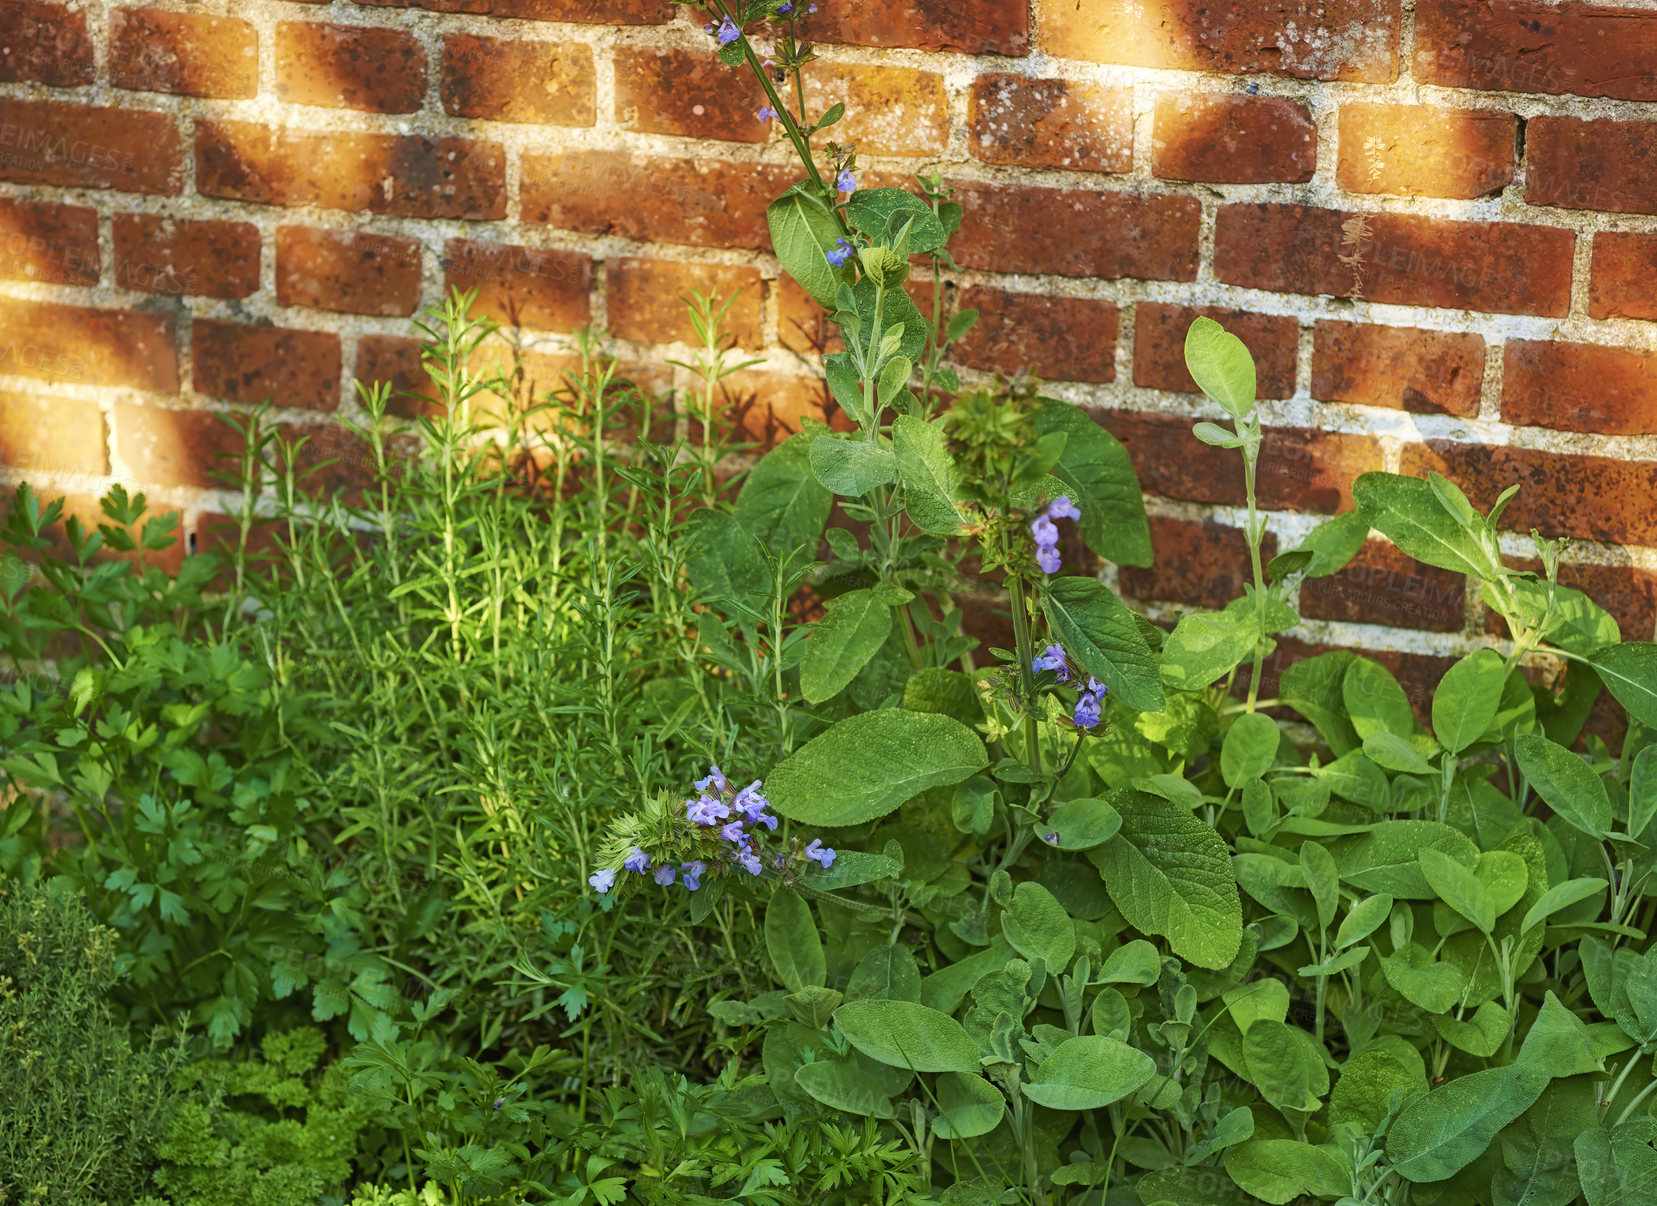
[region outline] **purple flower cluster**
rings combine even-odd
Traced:
[[[852,171],[848,168],[842,168],[836,179],[836,187],[840,193],[850,194],[856,191],[857,186]]]
[[[1070,677],[1066,656],[1064,651],[1060,645],[1053,644],[1046,647],[1042,655],[1033,661],[1033,670],[1038,673],[1043,670],[1054,670],[1056,674],[1056,681],[1061,684],[1068,682]]]
[[[1079,520],[1082,516],[1067,494],[1062,495],[1032,521],[1030,527],[1037,546],[1037,560],[1043,572],[1050,575],[1057,572],[1062,564],[1058,548],[1059,532],[1053,520],[1064,518]]]
[[[1079,695],[1072,719],[1080,729],[1093,729],[1100,723],[1108,687],[1090,675]],[[1033,660],[1033,669],[1038,673],[1043,670],[1052,670],[1056,672],[1056,681],[1061,684],[1071,681],[1072,673],[1065,651],[1059,644],[1051,644],[1046,647],[1041,655]]]
[[[836,267],[843,266],[853,253],[855,249],[844,237],[838,239],[836,247],[825,253],[828,263]]]
[[[704,32],[715,37],[721,45],[729,44],[741,36],[740,30],[729,16],[725,16],[717,29],[711,22],[704,25]]]

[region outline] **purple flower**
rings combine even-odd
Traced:
[[[647,854],[635,845],[624,861],[624,869],[641,874],[649,869],[651,860]]]
[[[1044,834],[1044,840],[1049,844],[1057,845],[1060,835],[1057,831]]]
[[[615,871],[607,868],[598,871],[589,877],[588,882],[598,893],[603,894],[607,893],[613,885],[615,880]]]
[[[836,186],[839,192],[849,194],[854,193],[857,187],[854,176],[849,168],[842,168],[836,179]]]
[[[1038,545],[1045,546],[1056,545],[1059,538],[1058,528],[1044,512],[1031,523],[1030,528]]]
[[[779,5],[776,11],[780,14],[786,14],[792,11],[792,3],[788,0],[784,0],[784,2]]]
[[[763,809],[769,806],[769,801],[759,794],[759,790],[762,786],[762,780],[755,780],[745,788],[738,792],[731,805],[738,811],[745,813],[751,823],[760,819]]]
[[[716,35],[720,44],[725,45],[738,39],[741,35],[739,28],[733,23],[730,17],[726,16],[719,27]]]
[[[803,850],[803,856],[807,859],[817,861],[826,869],[830,867],[836,856],[836,852],[831,848],[826,848],[819,839],[815,839]]]
[[[700,888],[700,878],[706,871],[706,864],[699,860],[681,864],[684,885],[688,890],[694,892]]]
[[[656,868],[653,874],[656,883],[661,886],[669,886],[675,881],[675,871],[671,866],[661,865]]]
[[[1083,693],[1078,700],[1073,717],[1074,722],[1079,728],[1090,729],[1095,727],[1100,723],[1102,707],[1102,697],[1090,693]]]
[[[826,253],[826,260],[835,267],[843,266],[854,250],[853,246],[843,238],[839,238],[837,242],[837,246]]]
[[[1108,692],[1108,687],[1090,675],[1088,679],[1087,688],[1088,692],[1101,696]]]
[[[1057,671],[1057,682],[1062,683],[1068,682],[1070,677],[1064,650],[1057,643],[1046,647],[1042,656],[1034,659],[1033,668],[1037,673],[1044,669]]]
[[[722,827],[720,831],[721,838],[734,844],[742,844],[746,839],[742,821],[731,821]]]
[[[1053,519],[1067,518],[1073,520],[1080,520],[1081,515],[1067,494],[1056,499],[1047,509],[1047,514]]]
[[[778,112],[769,106],[763,106],[758,112],[758,117],[762,122],[767,124],[774,118],[780,117]]]
[[[1037,550],[1036,559],[1040,567],[1045,574],[1051,575],[1057,572],[1062,566],[1062,559],[1056,547],[1048,546],[1040,546]]]
[[[712,786],[716,792],[724,792],[727,787],[727,782],[718,765],[712,765],[708,776],[698,781],[694,785],[699,792],[706,792]]]
[[[757,877],[761,872],[762,866],[758,856],[749,849],[744,849],[736,855],[736,861],[746,870]]]
[[[686,813],[688,819],[700,825],[715,825],[731,815],[731,808],[720,800],[704,794],[696,800],[687,804]]]

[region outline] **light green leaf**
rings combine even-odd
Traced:
[[[1404,553],[1427,564],[1484,579],[1500,577],[1500,568],[1478,539],[1448,513],[1427,481],[1388,473],[1370,472],[1357,477],[1352,490],[1358,509],[1373,528],[1389,538]]]
[[[1256,370],[1253,357],[1242,340],[1226,331],[1217,321],[1199,316],[1188,330],[1184,351],[1186,365],[1199,388],[1234,418],[1244,418],[1252,411],[1257,394]]]
[[[1398,773],[1421,775],[1431,775],[1436,771],[1412,742],[1394,733],[1382,730],[1368,733],[1363,737],[1363,754],[1381,768]]]
[[[1293,552],[1308,552],[1310,556],[1302,571],[1307,579],[1328,576],[1344,568],[1360,551],[1370,531],[1368,522],[1361,512],[1353,510],[1324,521],[1311,530]],[[1270,569],[1271,578],[1276,581],[1282,576],[1277,569]],[[1280,554],[1272,563],[1274,567],[1289,554]]]
[[[948,450],[943,432],[937,427],[913,416],[900,415],[893,422],[892,433],[899,474],[905,489],[905,507],[910,518],[922,530],[932,535],[947,536],[958,534],[962,526],[955,505],[961,473]]]
[[[958,1072],[976,1074],[980,1067],[978,1047],[958,1021],[941,1012],[913,1002],[872,999],[845,1003],[834,1015],[835,1024],[857,1050],[882,1063],[919,1072]]]
[[[1257,1021],[1266,1020],[1281,1023],[1286,1019],[1290,1003],[1288,987],[1280,980],[1268,977],[1227,990],[1221,997],[1238,1032],[1245,1035]]]
[[[1629,802],[1629,814],[1627,831],[1632,838],[1640,840],[1657,812],[1657,746],[1647,746],[1635,758],[1631,772],[1628,792]]]
[[[1402,955],[1380,957],[1383,973],[1389,985],[1408,1001],[1429,1013],[1444,1013],[1453,1008],[1460,997],[1464,987],[1461,973],[1454,965],[1443,962],[1430,962],[1418,967]]]
[[[897,479],[897,461],[891,450],[855,437],[821,434],[812,439],[809,454],[812,471],[823,487],[843,496],[859,497],[881,486],[894,483]]]
[[[1470,1020],[1461,1020],[1449,1014],[1432,1014],[1430,1020],[1440,1036],[1451,1046],[1480,1058],[1491,1058],[1506,1040],[1513,1028],[1513,1018],[1502,1006],[1493,1001],[1487,1001],[1479,1006]]]
[[[1083,670],[1106,685],[1114,698],[1139,711],[1158,712],[1166,706],[1155,657],[1131,614],[1111,589],[1091,577],[1067,576],[1050,582],[1041,593],[1043,609],[1057,639]]]
[[[940,1114],[934,1124],[934,1132],[943,1139],[970,1139],[987,1134],[998,1126],[1007,1113],[1005,1100],[999,1090],[981,1076],[958,1072],[950,1072],[939,1076],[936,1089]]]
[[[1128,983],[1148,986],[1155,983],[1160,977],[1162,969],[1161,959],[1153,945],[1142,939],[1134,939],[1110,952],[1095,979],[1095,983]]]
[[[898,874],[902,870],[899,862],[886,856],[862,852],[841,850],[830,867],[821,871],[811,870],[809,882],[812,887],[825,891],[833,891],[872,882]]]
[[[1121,817],[1107,801],[1097,798],[1086,798],[1069,801],[1059,806],[1042,825],[1043,837],[1058,836],[1049,843],[1059,849],[1075,851],[1091,849],[1110,839],[1120,830]]]
[[[894,227],[910,220],[910,251],[913,255],[928,252],[942,245],[947,236],[942,225],[927,203],[905,190],[896,188],[860,188],[853,193],[846,206],[847,219],[852,226],[877,241],[884,241],[897,233]]]
[[[1078,526],[1088,548],[1102,557],[1119,565],[1150,566],[1153,556],[1142,491],[1126,447],[1087,414],[1069,403],[1043,398],[1034,426],[1038,438],[1056,432],[1066,433],[1066,444],[1051,472],[1068,487],[1072,500],[1083,514]]]
[[[1155,1074],[1156,1066],[1151,1057],[1115,1038],[1092,1035],[1067,1038],[1041,1064],[1023,1090],[1028,1099],[1049,1109],[1080,1111],[1103,1108],[1137,1090]]]
[[[1335,946],[1338,951],[1365,939],[1389,918],[1394,901],[1390,895],[1378,894],[1367,898],[1355,904],[1348,912],[1337,932]]]
[[[1342,685],[1342,697],[1356,734],[1361,739],[1375,732],[1387,732],[1407,740],[1416,730],[1416,720],[1407,695],[1390,672],[1379,663],[1369,658],[1355,657],[1348,667]]]
[[[775,555],[784,556],[802,550],[808,559],[814,556],[832,507],[833,497],[816,478],[810,468],[810,437],[802,433],[791,436],[759,460],[745,480],[732,513],[737,522]]]
[[[1525,914],[1520,927],[1522,933],[1541,923],[1553,914],[1591,897],[1602,895],[1608,886],[1607,880],[1595,877],[1584,877],[1568,880],[1549,888],[1542,896]]]
[[[1165,642],[1161,657],[1161,675],[1166,685],[1177,690],[1193,691],[1200,690],[1226,676],[1252,654],[1256,643],[1261,637],[1257,613],[1250,599],[1237,599],[1221,612],[1195,612],[1182,617]]]
[[[847,983],[846,998],[852,1000],[873,998],[915,1001],[920,1001],[921,980],[917,960],[907,944],[896,943],[870,951],[858,964]]]
[[[1531,786],[1556,814],[1575,828],[1593,838],[1601,840],[1607,835],[1613,820],[1612,806],[1604,783],[1582,758],[1538,733],[1517,735],[1515,749],[1519,768]]]
[[[947,716],[884,709],[849,717],[810,740],[766,777],[767,793],[775,811],[786,818],[819,826],[848,826],[879,818],[930,787],[952,786],[987,766],[988,758],[982,742],[970,728]]]
[[[826,207],[809,199],[797,191],[802,186],[797,185],[767,206],[767,219],[774,251],[784,271],[795,279],[819,305],[831,310],[835,308],[835,292],[840,283],[849,280],[849,270],[836,268],[826,260],[827,252],[833,249],[841,236],[840,228]]]
[[[891,1100],[851,1062],[836,1060],[817,1060],[803,1065],[794,1073],[794,1083],[816,1100],[834,1109],[859,1116],[887,1119],[896,1117]]]
[[[1483,1154],[1497,1133],[1524,1113],[1549,1084],[1549,1073],[1522,1062],[1459,1076],[1406,1105],[1390,1127],[1384,1148],[1394,1168],[1409,1182],[1433,1182],[1448,1179]]]
[[[1432,703],[1432,719],[1434,731],[1440,743],[1453,754],[1459,754],[1478,740],[1495,719],[1500,703],[1506,676],[1504,661],[1493,649],[1479,649],[1452,665],[1437,684]]]
[[[1248,1078],[1259,1088],[1264,1099],[1275,1108],[1309,1113],[1319,1108],[1320,1099],[1329,1092],[1329,1076],[1316,1041],[1307,1031],[1280,1021],[1261,1019],[1252,1023],[1243,1037],[1243,1056]]]
[[[893,625],[892,608],[875,589],[853,590],[829,602],[821,619],[814,624],[805,643],[801,664],[801,690],[808,702],[820,703],[832,698],[847,686],[886,642]]]
[[[1485,933],[1493,931],[1497,914],[1494,900],[1472,869],[1440,850],[1430,848],[1420,851],[1419,860],[1425,879],[1437,897]]]
[[[687,567],[693,584],[699,591],[712,596],[741,601],[769,595],[772,585],[771,573],[753,536],[731,515],[711,509],[702,509],[692,513],[687,523],[683,543]]]
[[[1328,1149],[1289,1139],[1261,1139],[1244,1144],[1229,1151],[1224,1162],[1226,1171],[1241,1189],[1257,1198],[1274,1206],[1282,1206],[1304,1195],[1332,1199],[1346,1196],[1351,1190],[1351,1176],[1344,1161]]]
[[[1087,855],[1098,866],[1113,902],[1130,924],[1143,933],[1164,936],[1175,955],[1197,966],[1216,970],[1229,966],[1243,940],[1241,904],[1225,841],[1214,830],[1183,809],[1156,795],[1123,787],[1105,797],[1122,816],[1122,828],[1116,836]]]
[[[1657,728],[1657,645],[1644,642],[1626,642],[1609,646],[1594,653],[1589,659],[1606,687],[1634,719],[1651,728]]]
[[[1344,678],[1355,656],[1348,651],[1334,651],[1295,662],[1285,670],[1280,681],[1279,695],[1283,702],[1296,710],[1313,724],[1338,758],[1353,752],[1360,741],[1347,716],[1343,692]]]
[[[1060,974],[1068,967],[1076,946],[1075,927],[1065,909],[1047,889],[1031,880],[1017,885],[1011,907],[1002,913],[1002,931],[1010,945],[1027,959],[1042,959],[1049,973]]]
[[[1455,828],[1434,821],[1408,820],[1380,821],[1363,833],[1335,839],[1330,846],[1344,881],[1368,893],[1386,893],[1400,899],[1430,900],[1436,895],[1423,874],[1419,860],[1420,851],[1429,848],[1444,852],[1469,868],[1476,866],[1479,852],[1472,840]]]
[[[1222,776],[1227,786],[1235,789],[1248,780],[1262,778],[1274,763],[1280,743],[1280,734],[1275,720],[1263,713],[1253,712],[1238,716],[1227,733],[1222,746],[1221,757]]]
[[[826,978],[826,961],[820,938],[808,904],[791,889],[784,887],[774,893],[765,913],[764,932],[768,953],[779,980],[792,992],[798,992],[807,987],[824,985]]]

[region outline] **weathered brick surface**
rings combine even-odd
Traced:
[[[1657,353],[1645,349],[1551,341],[1510,340],[1505,347],[1502,417],[1508,424],[1623,435],[1657,433]]]
[[[1302,183],[1311,180],[1317,164],[1317,130],[1308,107],[1303,103],[1281,99],[1178,93],[1159,96],[1153,117],[1153,169],[1156,176],[1173,180],[1249,184],[1276,182]]]
[[[1300,589],[1301,614],[1314,619],[1347,621],[1444,632],[1459,631],[1465,624],[1466,576],[1421,564],[1387,543],[1371,539],[1345,569],[1325,577],[1304,580]]]
[[[157,293],[230,299],[245,298],[259,289],[261,245],[258,229],[249,223],[162,217],[150,214],[118,213],[113,217],[114,283],[119,287]]]
[[[91,207],[0,198],[0,278],[74,285],[96,285],[99,277],[98,211]]]
[[[1121,592],[1140,601],[1174,602],[1202,608],[1221,608],[1242,594],[1244,586],[1252,581],[1247,542],[1241,529],[1207,521],[1190,521],[1154,515],[1150,520],[1150,531],[1155,560],[1150,568],[1121,567],[1120,576]],[[1275,536],[1267,535],[1261,553],[1268,561],[1277,552]]]
[[[171,394],[178,389],[175,320],[169,315],[81,307],[0,297],[0,375],[16,375],[49,382],[102,387],[120,387]]]
[[[234,457],[243,446],[239,435],[216,413],[205,410],[187,410],[116,403],[113,415],[116,451],[125,466],[146,481],[164,485],[222,490],[223,484],[214,474],[235,471]]]
[[[766,141],[770,128],[756,114],[765,101],[765,93],[749,73],[728,68],[704,51],[626,47],[618,52],[615,67],[615,118],[624,128],[651,133],[755,143]]]
[[[963,365],[1012,377],[1026,368],[1042,379],[1104,383],[1115,380],[1115,352],[1119,322],[1118,308],[1114,302],[1079,298],[1051,297],[972,287],[960,292],[959,308],[979,310],[977,323],[955,347],[954,356]]]
[[[1032,79],[1017,72],[998,72],[979,75],[973,83],[969,104],[968,133],[971,154],[987,163],[1125,174],[1132,169],[1133,123],[1133,90],[1084,84],[1060,79]]]
[[[182,189],[183,147],[176,120],[171,114],[64,103],[0,98],[0,180],[74,188],[113,189],[135,193],[176,194]]]
[[[837,3],[821,4],[806,26],[810,37],[824,41],[883,47],[911,47],[927,50],[960,51],[971,54],[1026,55],[1030,48],[1028,6],[1018,0],[893,0],[878,5]]]
[[[511,122],[584,127],[594,125],[596,110],[596,73],[591,48],[580,42],[517,41],[464,33],[449,34],[444,41],[441,86],[444,110],[451,115]]]
[[[438,403],[438,391],[422,365],[422,345],[418,339],[381,335],[364,335],[357,342],[355,381],[369,388],[382,381],[391,387],[392,395],[387,409],[390,413],[405,417],[441,413],[443,409]]]
[[[791,278],[784,276],[778,281],[777,296],[779,343],[789,350],[808,355],[828,354],[843,350],[843,343],[838,328],[830,321],[827,312]]]
[[[1294,205],[1263,203],[1222,206],[1216,224],[1215,277],[1226,283],[1279,292],[1354,297],[1380,302],[1478,311],[1564,317],[1569,308],[1574,232],[1561,228],[1500,222],[1465,222],[1396,213],[1358,214]]]
[[[275,242],[277,299],[279,305],[308,307],[349,313],[404,316],[412,314],[419,306],[422,284],[422,247],[417,239],[373,234],[364,231],[344,232],[283,225],[277,229]]]
[[[398,216],[487,220],[505,215],[505,156],[501,145],[483,140],[396,135],[285,131],[245,121],[197,119],[195,126],[196,187],[203,195],[262,204],[365,211]]]
[[[1353,103],[1340,106],[1337,181],[1345,192],[1455,198],[1474,198],[1501,191],[1513,178],[1517,119],[1513,113],[1487,109],[1453,109],[1427,105]]]
[[[659,260],[636,257],[620,257],[606,263],[606,282],[610,331],[620,338],[642,342],[674,342],[700,344],[684,299],[695,293],[717,293],[720,305],[734,296],[722,327],[742,348],[756,349],[763,344],[761,313],[764,290],[761,274],[750,268]]]
[[[1485,341],[1477,335],[1328,320],[1315,324],[1311,395],[1322,401],[1399,409],[1415,413],[1443,413],[1469,417],[1478,414],[1485,361]]]
[[[966,212],[960,229],[950,248],[962,266],[998,271],[1112,278],[1129,277],[1156,280],[1195,280],[1201,205],[1194,197],[1141,195],[959,182],[958,197]]]
[[[1257,488],[1261,505],[1270,509],[1329,514],[1352,509],[1351,485],[1359,475],[1383,468],[1382,446],[1374,437],[1300,428],[1269,428],[1266,432],[1257,473]]]
[[[1500,92],[1562,93],[1633,100],[1657,100],[1657,13],[1636,6],[1535,0],[1417,0],[1414,76],[1427,83]]]
[[[421,107],[426,85],[426,55],[410,32],[388,28],[303,22],[282,22],[277,25],[275,41],[276,96],[296,104],[347,108],[383,113],[412,113]]]
[[[1143,490],[1148,494],[1198,503],[1233,506],[1247,502],[1241,457],[1199,442],[1191,432],[1192,420],[1182,416],[1110,410],[1095,412],[1094,417],[1128,449]]]
[[[1245,73],[1269,72],[1295,78],[1386,83],[1397,77],[1401,0],[1260,0],[1248,5],[1216,4],[1208,0],[1165,0],[1153,7],[1140,0],[1085,0],[1081,3],[1048,2],[1040,5],[1040,41],[1046,52],[1065,58],[1176,70]]]
[[[1602,232],[1594,235],[1591,265],[1589,314],[1594,318],[1630,318],[1657,321],[1657,234]]]
[[[103,416],[96,404],[77,400],[47,398],[11,392],[0,392],[0,464],[25,476],[47,476],[64,473],[99,475],[109,472]]]
[[[1257,395],[1262,398],[1289,398],[1295,391],[1299,326],[1297,319],[1214,307],[1201,308],[1142,302],[1136,309],[1134,332],[1134,383],[1143,388],[1192,393],[1199,391],[1184,362],[1185,334],[1198,316],[1212,318],[1246,343],[1255,358],[1257,371]]]
[[[14,0],[0,7],[0,82],[37,82],[62,89],[92,84],[94,76],[94,47],[87,28],[86,11],[66,4],[35,3],[30,0]]]
[[[855,143],[862,155],[911,157],[940,155],[946,148],[949,134],[948,98],[941,74],[891,65],[830,64],[820,60],[806,65],[804,76],[808,112],[821,113],[837,102],[846,104],[846,116],[827,133],[838,141]],[[779,129],[775,137],[785,137]]]
[[[452,238],[444,245],[444,289],[479,290],[474,311],[511,326],[570,332],[590,322],[589,295],[593,272],[591,258],[584,254]]]
[[[122,89],[229,99],[251,98],[258,93],[258,35],[252,23],[242,19],[163,10],[110,7],[110,82]]]
[[[197,319],[192,326],[191,341],[195,391],[206,396],[244,403],[259,403],[271,398],[278,407],[334,410],[340,399],[341,351],[339,337],[332,333]]]
[[[1526,149],[1527,180],[1526,198],[1531,204],[1579,209],[1642,214],[1657,214],[1657,175],[1651,168],[1657,160],[1657,121],[1625,121],[1563,117],[1539,117],[1528,123]]]

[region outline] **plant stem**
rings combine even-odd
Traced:
[[[1034,653],[1027,612],[1025,586],[1022,578],[1014,572],[1009,574],[1015,635],[1019,660],[1020,702],[1024,712],[1023,724],[1031,767],[1039,773],[1043,767],[1035,709]]]
[[[1256,613],[1258,630],[1254,647],[1253,664],[1247,699],[1247,712],[1255,712],[1263,667],[1266,619],[1266,601],[1263,568],[1260,553],[1262,533],[1259,526],[1256,492],[1256,473],[1259,444],[1257,440],[1244,448],[1245,479],[1248,507],[1248,526],[1247,533],[1255,590]]]

